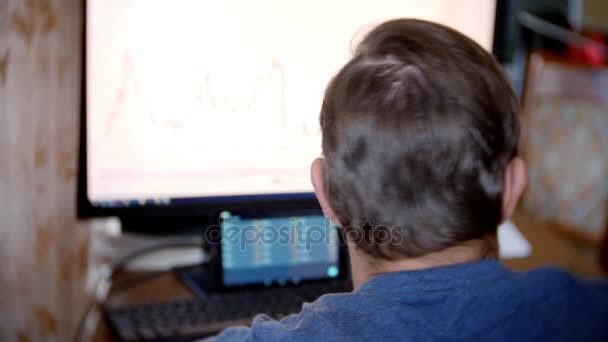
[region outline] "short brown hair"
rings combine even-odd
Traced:
[[[453,29],[431,22],[409,19],[399,19],[383,23],[367,34],[355,50],[352,59],[340,70],[327,87],[320,115],[323,154],[326,160],[325,184],[330,203],[336,213],[349,240],[356,240],[356,246],[374,258],[395,259],[419,256],[441,250],[467,240],[495,236],[498,225],[502,219],[502,198],[504,174],[510,160],[516,155],[519,136],[518,103],[509,83],[495,59],[475,42]]]

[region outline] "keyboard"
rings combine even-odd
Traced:
[[[115,336],[122,341],[189,341],[216,334],[225,328],[237,325],[249,325],[253,317],[258,313],[262,313],[276,319],[300,311],[303,303],[314,301],[323,294],[345,292],[350,291],[350,287],[344,283],[333,283],[329,284],[314,284],[293,288],[268,289],[232,292],[217,293],[209,295],[206,299],[193,298],[176,300],[165,302],[115,307],[107,306],[103,308],[104,314]]]

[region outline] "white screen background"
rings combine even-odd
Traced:
[[[321,154],[318,115],[324,89],[330,78],[349,59],[351,42],[382,21],[398,17],[414,17],[443,23],[465,33],[490,51],[493,33],[495,1],[475,0],[440,0],[410,1],[398,0],[334,1],[227,0],[219,1],[89,0],[87,10],[87,96],[88,194],[91,201],[168,197],[192,197],[310,192],[309,170],[311,161]]]

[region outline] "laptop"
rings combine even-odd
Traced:
[[[206,231],[206,239],[209,243],[210,261],[206,267],[188,268],[176,273],[198,294],[200,298],[124,307],[105,307],[105,314],[115,335],[122,341],[171,341],[190,340],[215,334],[230,326],[248,325],[256,314],[262,313],[276,319],[301,311],[302,303],[311,302],[324,294],[351,291],[351,285],[346,248],[338,228],[317,211],[265,212],[240,212],[224,211],[219,214],[218,223]]]

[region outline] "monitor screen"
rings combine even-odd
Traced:
[[[267,286],[277,285],[298,284],[302,281],[313,279],[329,279],[338,277],[344,270],[340,270],[339,255],[339,240],[337,228],[321,215],[257,218],[245,218],[222,211],[221,218],[221,244],[222,278],[224,286],[233,286],[257,284],[263,284]]]
[[[424,1],[378,0],[353,1],[347,0],[325,1],[237,0],[213,1],[88,0],[86,17],[86,154],[87,199],[95,206],[116,206],[169,203],[177,199],[212,198],[232,196],[310,194],[312,189],[309,179],[310,162],[322,153],[318,116],[324,89],[332,76],[349,58],[352,45],[367,31],[382,21],[397,17],[415,17],[444,23],[468,35],[489,50],[492,44],[495,1],[475,0],[428,0]]]

